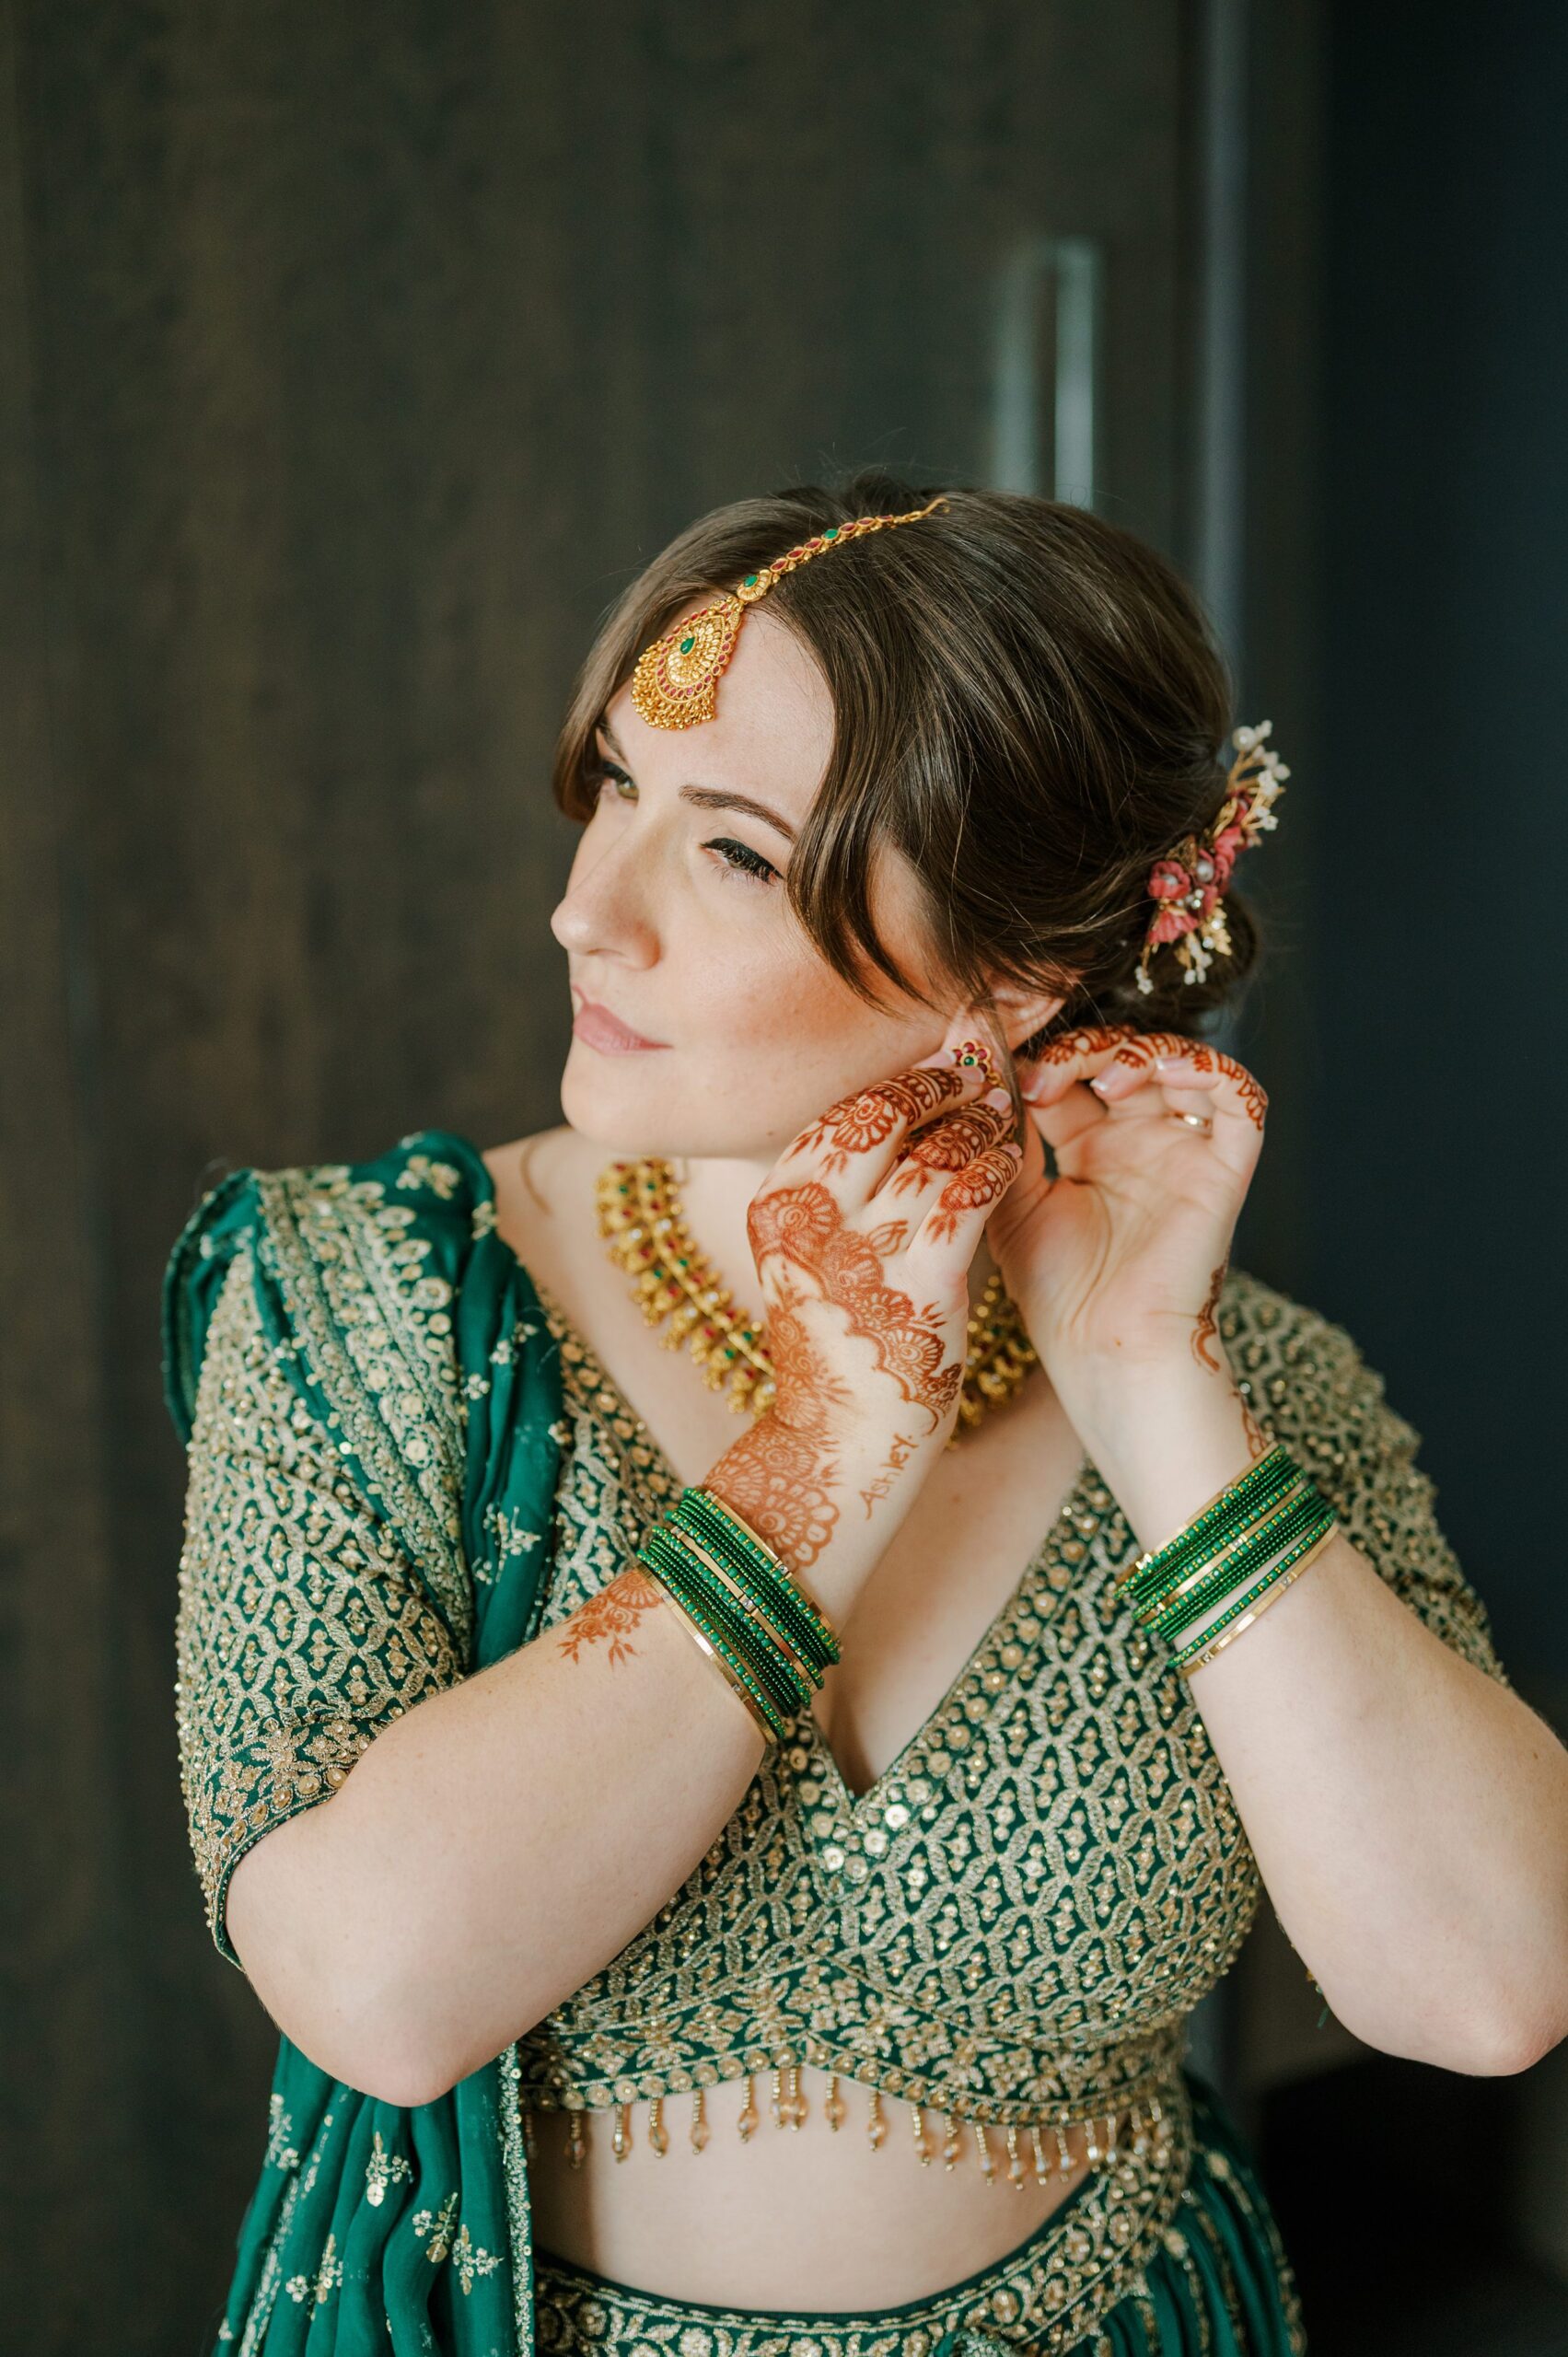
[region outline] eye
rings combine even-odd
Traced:
[[[598,789],[607,779],[613,779],[620,784],[632,785],[633,782],[626,772],[606,759],[600,758],[591,763],[585,772],[586,782]]]
[[[744,873],[764,887],[771,885],[780,872],[749,846],[733,839],[720,838],[705,842],[702,848],[714,851],[725,861],[726,871],[731,874]]]

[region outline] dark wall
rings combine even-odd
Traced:
[[[6,1984],[0,1991],[0,2341],[39,2357],[161,2357],[205,2345],[262,2149],[275,2038],[248,1983],[207,1945],[180,1811],[175,1747],[173,1623],[184,1467],[159,1394],[157,1283],[179,1225],[222,1165],[362,1156],[426,1122],[493,1142],[554,1120],[571,1009],[548,921],[572,847],[545,784],[554,728],[598,617],[631,574],[691,517],[725,499],[870,460],[984,480],[998,274],[1018,242],[1063,233],[1096,239],[1108,261],[1101,485],[1110,513],[1175,547],[1191,367],[1186,0],[873,1],[737,0],[721,10],[621,0],[575,14],[504,0],[212,7],[183,0],[0,0],[0,1511]]]
[[[1333,1214],[1314,1219],[1307,1282],[1319,1304],[1347,1321],[1423,1436],[1452,1543],[1492,1607],[1503,1655],[1522,1676],[1568,1680],[1568,1593],[1555,1474],[1563,1411],[1565,1055],[1561,1035],[1568,842],[1564,704],[1568,645],[1568,13],[1551,0],[1485,9],[1337,2],[1329,11],[1321,343],[1321,660],[1315,795],[1324,806],[1318,928],[1310,963],[1318,1049],[1308,1104]]]

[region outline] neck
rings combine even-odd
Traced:
[[[691,1237],[709,1260],[719,1281],[729,1288],[738,1306],[759,1317],[762,1310],[746,1225],[747,1210],[774,1167],[772,1163],[743,1159],[676,1157],[670,1162]],[[977,1304],[995,1266],[983,1233],[968,1273],[970,1305]]]

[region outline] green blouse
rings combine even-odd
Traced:
[[[1255,1860],[1189,1688],[1113,1590],[1138,1542],[1088,1461],[1062,1510],[938,1707],[865,1794],[851,1795],[808,1710],[759,1771],[710,1851],[640,1934],[534,2029],[436,2103],[404,2110],[332,2082],[283,2038],[262,2175],[245,2219],[221,2343],[254,2350],[531,2351],[533,2261],[526,2157],[541,2115],[591,2112],[804,2061],[958,2119],[1008,2125],[1113,2113],[1153,2095],[1180,2129],[1185,2017],[1232,1963],[1260,1898]],[[223,1904],[234,1864],[272,1826],[329,1796],[391,1718],[562,1620],[625,1565],[679,1480],[590,1350],[497,1234],[490,1173],[468,1140],[425,1130],[370,1163],[234,1173],[201,1201],[171,1252],[163,1290],[168,1404],[190,1458],[179,1620],[179,1736],[184,1798],[212,1936],[232,1963]],[[1216,1316],[1230,1362],[1265,1431],[1288,1442],[1388,1585],[1447,1643],[1504,1683],[1483,1608],[1438,1529],[1415,1434],[1342,1329],[1242,1271],[1228,1274]],[[1075,2293],[1101,2280],[1109,2301],[1180,2188],[1169,2144],[1150,2140],[1086,2210]]]

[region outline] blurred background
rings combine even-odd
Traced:
[[[1433,0],[937,0],[594,6],[15,1],[0,6],[0,1014],[4,1908],[0,2340],[32,2357],[153,2357],[208,2345],[261,2154],[274,2036],[246,1982],[207,1944],[179,1802],[172,1631],[184,1466],[159,1394],[157,1284],[180,1221],[226,1167],[367,1156],[426,1123],[487,1142],[556,1122],[571,1008],[549,922],[575,838],[548,801],[547,759],[573,675],[606,604],[674,531],[714,503],[868,463],[1083,501],[1149,537],[1193,575],[1225,633],[1249,721],[1269,717],[1294,775],[1268,854],[1241,879],[1272,936],[1268,966],[1228,1040],[1271,1091],[1271,1133],[1234,1258],[1347,1326],[1421,1434],[1444,1520],[1527,1699],[1568,1727],[1568,1600],[1551,1471],[1562,1420],[1561,912],[1568,839],[1559,739],[1568,600],[1568,11],[1510,0],[1481,11]],[[1194,2038],[1253,2138],[1327,2357],[1568,2352],[1568,2049],[1517,2077],[1478,2081],[1375,2055],[1330,2022],[1267,1914]]]

